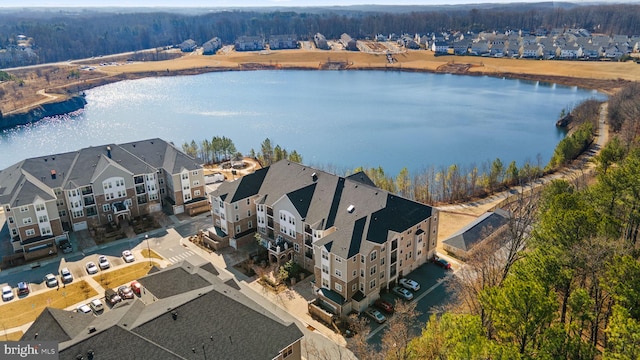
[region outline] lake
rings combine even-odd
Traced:
[[[190,76],[151,78],[119,82],[86,91],[87,106],[80,114],[49,119],[24,127],[4,131],[0,137],[0,169],[26,158],[75,150],[84,147],[157,137],[172,141],[178,146],[193,139],[199,142],[219,135],[231,138],[239,151],[247,155],[252,148],[258,150],[265,137],[289,151],[296,149],[302,156],[305,164],[325,167],[341,172],[360,166],[371,167],[382,166],[388,174],[396,175],[403,166],[416,172],[431,167],[480,165],[499,157],[505,165],[514,159],[520,167],[525,161],[547,164],[556,145],[565,135],[554,126],[562,109],[571,107],[588,98],[605,98],[599,92],[558,85],[499,78],[404,72],[368,71],[257,71],[221,72]]]

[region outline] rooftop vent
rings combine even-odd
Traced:
[[[88,328],[89,333],[93,333],[96,332],[96,328],[92,326]]]
[[[319,178],[318,177],[316,172],[313,172],[311,176],[314,182],[315,181]]]
[[[355,211],[355,206],[353,205],[349,205],[349,207],[347,209],[348,213],[353,213],[354,209]]]
[[[177,320],[178,315],[177,311],[173,311],[172,314],[172,316],[173,320]]]

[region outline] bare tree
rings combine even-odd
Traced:
[[[408,346],[414,335],[411,330],[412,324],[419,313],[416,309],[416,302],[412,302],[396,301],[394,314],[387,322],[387,327],[384,332],[382,338],[382,352],[384,359],[393,360],[405,360],[409,358]]]

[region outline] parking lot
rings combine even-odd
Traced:
[[[417,302],[416,310],[420,313],[411,326],[415,336],[419,335],[431,315],[439,308],[447,304],[451,301],[451,294],[447,293],[446,288],[443,284],[444,279],[453,274],[451,270],[446,270],[432,263],[425,263],[405,277],[416,281],[420,284],[420,288],[417,292],[412,291],[414,298],[410,301]],[[380,324],[373,321],[369,321],[371,332],[368,338],[368,342],[373,345],[380,345],[382,336],[386,327],[386,323]],[[404,301],[390,291],[381,294],[381,298],[392,303],[399,301]],[[393,316],[383,313],[388,317]]]

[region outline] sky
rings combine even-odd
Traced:
[[[0,7],[110,7],[114,6],[119,7],[204,7],[208,8],[217,7],[254,7],[258,6],[265,7],[281,6],[294,7],[323,6],[342,6],[372,4],[381,5],[447,5],[477,3],[539,2],[534,0],[491,0],[487,1],[477,0],[24,0],[20,1],[0,0]],[[597,0],[606,3],[638,2],[639,0]],[[594,0],[567,0],[567,2],[582,3],[592,3]]]

